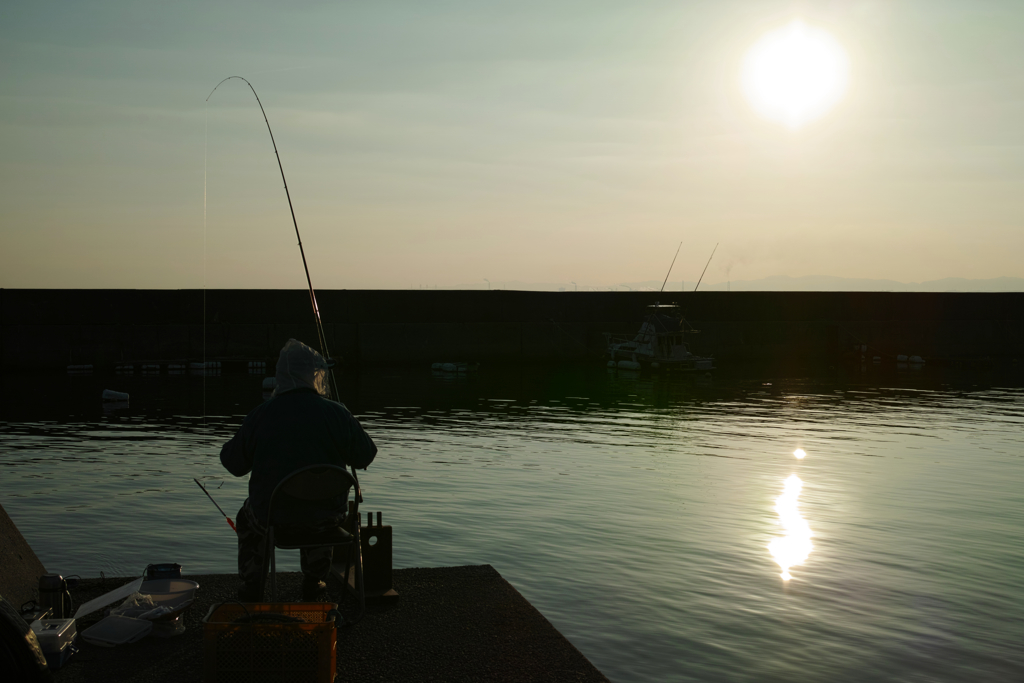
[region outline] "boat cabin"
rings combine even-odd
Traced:
[[[696,356],[690,352],[685,339],[686,335],[699,333],[699,330],[687,329],[687,323],[680,313],[678,304],[664,304],[656,303],[648,306],[646,315],[638,333],[632,337],[606,333],[610,363],[619,363],[645,365],[657,368],[661,366],[695,370],[712,370],[712,359]]]

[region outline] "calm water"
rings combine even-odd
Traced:
[[[491,563],[613,681],[1003,681],[1024,679],[1024,392],[1014,380],[870,372],[826,379],[717,378],[713,384],[616,374],[601,370],[503,370],[453,382],[424,372],[376,371],[346,382],[343,397],[378,443],[379,458],[362,477],[367,510],[383,510],[396,535],[396,567]],[[192,481],[199,475],[232,517],[246,496],[246,481],[225,475],[217,458],[219,447],[260,400],[260,377],[209,377],[200,377],[58,378],[36,388],[20,378],[4,378],[0,437],[0,500],[50,571],[88,576],[137,574],[149,562],[178,561],[193,573],[234,571],[234,535]],[[103,387],[131,392],[131,408],[104,413],[97,396]]]

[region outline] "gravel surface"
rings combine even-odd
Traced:
[[[338,631],[338,681],[465,682],[493,681],[510,682],[532,681],[607,682],[606,678],[490,565],[394,570],[393,582],[401,598],[393,605],[368,606],[366,614],[358,624]],[[136,643],[112,648],[95,647],[78,638],[81,651],[54,677],[58,683],[86,681],[162,682],[186,683],[203,681],[203,627],[201,620],[213,603],[234,599],[238,579],[233,575],[202,575],[185,577],[200,583],[195,602],[184,615],[186,633],[169,639],[148,637]],[[75,604],[81,604],[129,581],[107,578],[104,586],[99,579],[84,580],[74,593]],[[284,572],[279,576],[279,597],[283,600],[299,600],[301,574]],[[79,634],[102,616],[98,612],[79,623]],[[340,582],[329,585],[336,601],[341,592]],[[342,611],[348,613],[353,606],[349,597],[342,601]]]

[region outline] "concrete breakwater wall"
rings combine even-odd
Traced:
[[[837,361],[860,345],[889,362],[898,354],[919,355],[938,362],[982,358],[1007,359],[1024,357],[1024,293],[693,292],[551,292],[427,290],[322,290],[317,295],[331,352],[351,364],[404,364],[459,361],[516,363],[598,360],[605,351],[603,332],[636,333],[647,304],[677,302],[689,322],[702,333],[689,338],[694,352],[714,355],[722,362],[769,361],[796,364]],[[308,293],[302,290],[5,290],[0,290],[0,356],[4,370],[62,369],[71,364],[93,364],[98,370],[124,361],[203,359],[223,359],[274,360],[283,342],[292,336],[316,346],[316,336]]]

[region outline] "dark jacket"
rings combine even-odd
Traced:
[[[235,476],[243,476],[251,472],[249,483],[249,505],[262,523],[266,522],[271,495],[280,481],[295,470],[312,464],[332,464],[365,469],[373,460],[377,451],[375,444],[344,405],[322,397],[314,389],[297,389],[271,398],[248,414],[236,435],[222,447],[220,458],[225,468]],[[335,501],[327,505],[312,507],[307,503],[298,504],[292,499],[287,501],[275,523],[303,524],[316,522],[331,516],[331,508],[344,503]]]

